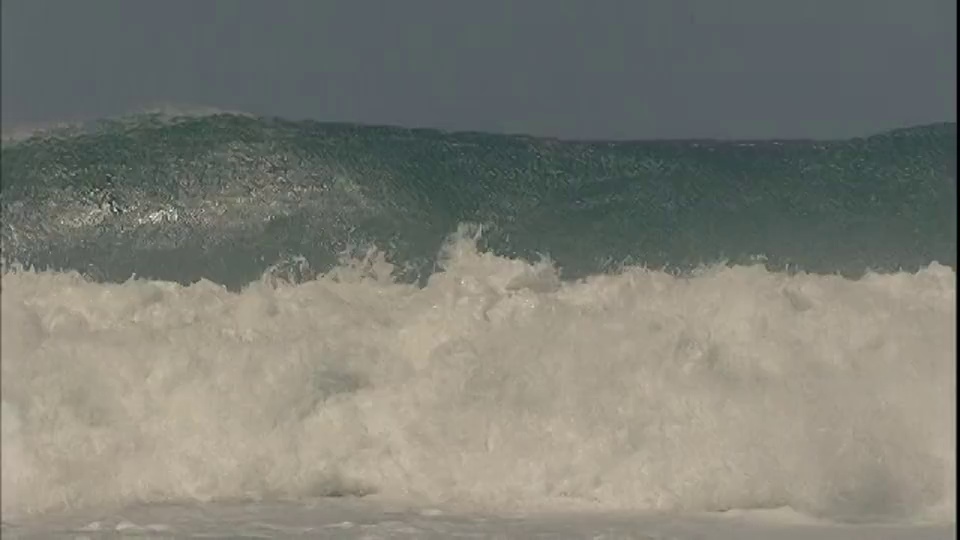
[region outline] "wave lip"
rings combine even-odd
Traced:
[[[70,273],[6,272],[2,284],[2,501],[4,518],[74,507],[152,501],[379,494],[435,503],[460,503],[506,509],[592,508],[691,511],[786,507],[828,519],[891,520],[950,519],[955,509],[955,271],[935,263],[915,273],[868,274],[860,278],[772,272],[760,266],[716,266],[684,278],[639,267],[565,283],[548,262],[533,264],[478,250],[468,237],[447,244],[440,268],[422,288],[395,281],[382,255],[360,260],[302,284],[265,279],[234,293],[207,280],[191,285],[139,280],[116,284],[90,282]]]

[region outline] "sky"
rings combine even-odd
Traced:
[[[526,134],[568,138],[840,138],[927,123],[956,120],[956,0],[188,0],[2,0],[1,92],[3,129],[120,115],[161,106],[184,110],[208,108],[290,118]]]

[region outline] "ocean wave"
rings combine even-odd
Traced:
[[[748,264],[760,255],[769,269],[860,275],[867,271],[914,271],[935,261],[953,267],[956,263],[956,124],[931,125],[845,141],[683,141],[605,142],[560,141],[527,137],[279,120],[232,114],[189,116],[150,114],[94,123],[78,131],[47,133],[2,146],[0,203],[4,217],[1,238],[4,263],[79,272],[98,281],[119,282],[135,276],[189,283],[204,278],[236,289],[258,278],[269,266],[302,256],[317,271],[331,270],[345,251],[374,247],[385,252],[409,280],[426,279],[436,264],[435,254],[446,236],[463,222],[483,223],[485,248],[506,257],[533,260],[549,254],[566,278],[580,278],[624,263],[682,272],[713,263]]]

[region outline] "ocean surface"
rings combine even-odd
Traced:
[[[4,535],[72,513],[148,505],[302,504],[331,497],[459,508],[463,511],[709,513],[782,509],[828,523],[956,523],[956,124],[920,126],[843,141],[565,141],[516,136],[290,121],[233,114],[186,116],[144,114],[8,139],[2,145],[2,507]]]
[[[712,263],[751,264],[761,259],[769,269],[859,275],[866,271],[915,271],[933,261],[956,267],[956,124],[945,124],[906,129],[850,141],[718,142],[714,141],[572,142],[474,133],[448,134],[436,131],[270,120],[230,114],[179,118],[145,114],[5,144],[2,150],[3,259],[41,268],[73,268],[99,281],[123,281],[132,276],[189,283],[203,278],[235,288],[259,278],[268,267],[324,272],[335,266],[343,254],[376,247],[398,266],[403,278],[424,280],[434,273],[442,242],[466,223],[483,229],[482,250],[507,258],[532,261],[548,255],[564,277],[584,277],[629,264],[680,272]]]

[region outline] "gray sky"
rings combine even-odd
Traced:
[[[2,0],[2,123],[4,128],[111,115],[158,105],[205,106],[287,117],[589,138],[713,137],[842,137],[931,122],[956,120],[956,0],[99,0]]]

